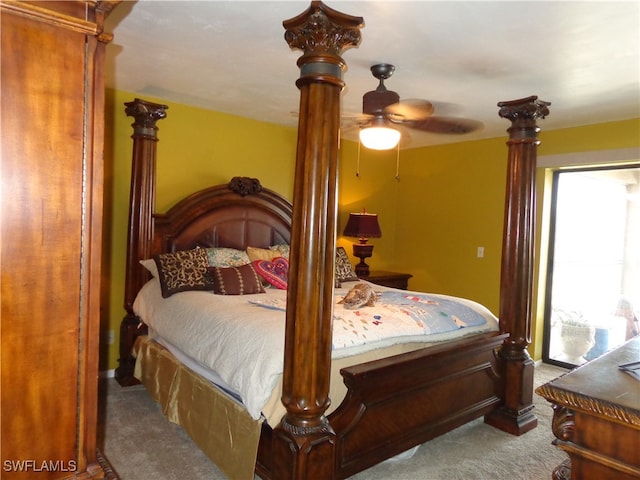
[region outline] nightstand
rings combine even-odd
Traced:
[[[408,288],[408,280],[413,276],[410,274],[385,271],[374,271],[372,270],[368,276],[360,276],[359,278],[378,285],[407,290]]]

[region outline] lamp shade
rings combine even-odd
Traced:
[[[400,131],[392,127],[392,123],[382,116],[376,116],[370,120],[368,127],[361,128],[359,135],[360,141],[366,148],[378,150],[388,150],[396,147],[401,139],[401,135]]]
[[[374,126],[361,129],[359,135],[361,143],[367,148],[377,150],[388,150],[396,147],[400,140],[401,135],[399,131],[393,128],[382,126]]]
[[[344,236],[359,238],[359,239],[376,238],[381,237],[381,230],[378,221],[377,214],[363,212],[361,213],[350,213],[349,219],[343,233]]]

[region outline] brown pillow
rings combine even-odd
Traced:
[[[208,263],[208,258],[206,250],[201,248],[196,249],[181,251],[153,256],[156,264],[163,297],[166,298],[178,292],[193,290],[211,290],[211,287],[206,278]]]
[[[209,280],[213,287],[213,293],[223,295],[239,295],[265,293],[260,277],[256,272],[252,264],[248,264],[236,267],[207,267]]]

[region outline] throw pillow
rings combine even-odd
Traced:
[[[158,278],[159,275],[156,263],[153,259],[144,259],[139,262],[143,267],[149,271],[154,278]]]
[[[227,267],[231,267],[244,265],[250,263],[251,261],[245,251],[226,247],[215,247],[213,248],[207,248],[208,260],[210,266]]]
[[[260,277],[256,272],[251,263],[235,267],[208,267],[208,276],[213,288],[213,293],[221,295],[238,295],[266,293],[262,286]]]
[[[286,244],[276,244],[278,245],[273,245],[269,247],[269,249],[278,251],[279,253],[278,257],[279,256],[283,257],[289,260],[290,254],[290,245]]]
[[[248,246],[246,252],[251,262],[254,262],[258,260],[268,260],[270,261],[277,257],[279,257],[282,255],[276,250]]]
[[[335,271],[336,281],[339,282],[358,281],[359,279],[356,274],[351,264],[350,264],[348,256],[344,247],[337,247],[336,252]]]
[[[210,290],[211,288],[206,278],[206,274],[208,263],[208,258],[206,250],[201,248],[175,252],[165,254],[155,255],[154,260],[156,264],[163,297],[167,298],[176,293],[184,291],[195,290]]]
[[[288,275],[289,263],[285,257],[278,257],[272,260],[274,261],[264,260],[257,260],[252,263],[257,273],[272,285],[282,290],[286,290],[288,285]]]

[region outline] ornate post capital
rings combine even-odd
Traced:
[[[537,96],[531,96],[526,98],[510,101],[498,102],[499,117],[509,119],[512,123],[512,127],[508,129],[512,140],[536,139],[540,129],[536,123],[537,118],[544,119],[549,113],[550,102],[539,100]]]
[[[125,111],[126,115],[134,117],[136,121],[131,125],[134,129],[134,137],[139,135],[149,137],[152,139],[157,139],[157,128],[156,124],[157,120],[165,119],[168,106],[145,101],[137,98],[133,101],[124,103],[126,107]]]
[[[285,29],[285,39],[291,49],[300,49],[305,53],[299,58],[297,63],[301,70],[301,78],[312,77],[342,82],[342,74],[345,64],[341,56],[342,52],[348,48],[358,46],[361,39],[360,29],[364,22],[362,17],[351,16],[332,9],[320,1],[313,1],[308,9],[299,15],[282,23]]]

